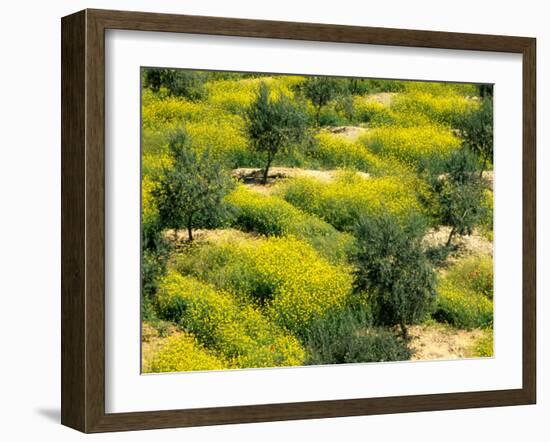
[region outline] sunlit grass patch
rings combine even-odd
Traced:
[[[341,308],[345,305],[351,292],[352,280],[351,269],[346,266],[331,264],[306,243],[293,237],[269,237],[248,241],[208,243],[176,258],[174,266],[181,273],[193,275],[239,297],[245,296],[250,300],[261,306],[265,314],[281,326],[300,336],[305,333],[312,320],[321,317],[329,311]]]
[[[208,101],[190,101],[182,97],[170,96],[165,97],[156,95],[149,91],[144,91],[142,98],[142,129],[145,131],[151,131],[172,129],[186,122],[193,121],[208,121],[212,122],[225,117],[223,109]]]
[[[459,261],[450,268],[447,273],[442,276],[438,286],[435,311],[432,316],[440,322],[445,322],[457,327],[462,328],[491,327],[493,320],[493,265],[492,258],[487,256],[470,257]]]
[[[350,140],[345,137],[325,131],[321,131],[316,137],[318,143],[315,149],[311,153],[311,158],[325,168],[349,168],[371,173],[378,173],[388,168],[388,165],[378,156],[369,151],[365,144],[357,140]]]
[[[144,174],[150,174],[159,173],[166,162],[170,138],[176,129],[184,127],[193,141],[193,147],[200,151],[209,149],[213,156],[228,167],[234,167],[239,164],[254,164],[259,161],[248,148],[248,142],[244,134],[244,121],[241,115],[232,114],[221,106],[209,101],[191,101],[178,97],[168,97],[148,96],[152,93],[147,90],[142,109],[142,150],[143,154],[142,165]]]
[[[408,81],[404,82],[404,89],[408,92],[419,92],[428,93],[434,95],[460,95],[466,97],[476,96],[478,92],[476,84],[464,83],[436,82],[425,81]]]
[[[491,256],[485,255],[478,255],[465,258],[459,261],[447,270],[444,278],[456,287],[482,294],[489,299],[493,299],[493,281],[494,277],[493,270],[493,260]]]
[[[213,105],[221,108],[232,113],[241,113],[243,109],[250,105],[254,99],[259,87],[262,82],[269,86],[272,97],[275,98],[282,94],[291,98],[294,97],[293,85],[298,84],[303,81],[303,77],[293,76],[273,76],[275,77],[246,78],[239,80],[224,80],[207,83],[206,88],[208,95],[208,102]]]
[[[227,362],[215,355],[207,349],[202,346],[193,336],[187,333],[178,333],[164,339],[159,350],[153,355],[149,365],[149,373],[195,371],[208,370],[220,370],[228,368]]]
[[[374,127],[391,125],[395,123],[395,116],[390,106],[384,104],[372,99],[367,96],[356,96],[353,101],[354,111],[354,117],[358,122],[367,123],[370,127]]]
[[[141,187],[142,197],[141,204],[142,210],[141,215],[142,217],[141,222],[146,225],[151,223],[157,218],[158,214],[158,210],[152,193],[155,186],[155,182],[147,174],[142,177]]]
[[[244,186],[240,186],[226,197],[227,202],[235,208],[235,225],[244,230],[251,231],[266,235],[273,235],[277,236],[292,235],[307,243],[332,262],[345,262],[347,254],[353,244],[353,238],[349,235],[339,232],[329,224],[314,216],[303,212],[281,198],[275,196],[263,195],[248,189]]]
[[[484,330],[484,334],[477,339],[474,343],[471,350],[473,357],[492,357],[494,354],[494,338],[493,329]]]
[[[395,124],[401,126],[408,126],[419,125],[420,123],[429,124],[437,124],[454,126],[461,116],[479,107],[479,102],[458,94],[436,95],[430,93],[417,91],[400,94],[395,98],[391,108],[391,112],[394,117]]]
[[[450,156],[452,152],[460,147],[460,139],[449,129],[434,125],[415,127],[383,127],[372,129],[362,139],[369,149],[376,154],[385,157],[392,157],[411,167],[426,167],[437,170],[441,169],[444,161]]]
[[[485,197],[483,201],[483,204],[486,210],[486,215],[481,224],[480,229],[480,234],[488,240],[492,242],[494,235],[494,225],[493,221],[494,215],[494,192],[490,189],[485,189]]]
[[[335,227],[339,230],[346,231],[353,231],[359,218],[366,214],[374,214],[387,211],[398,216],[405,216],[414,211],[421,212],[421,207],[416,195],[422,183],[412,177],[400,176],[377,177],[365,179],[351,172],[343,173],[338,179],[328,184],[311,178],[297,178],[289,181],[286,185],[282,186],[280,191],[285,200],[305,211],[316,215]]]
[[[251,304],[240,303],[229,293],[218,290],[189,276],[184,276],[171,270],[160,284],[157,296],[158,309],[162,316],[177,323],[187,331],[195,336],[201,344],[224,357],[232,368],[244,368],[301,365],[305,356],[304,351],[298,341],[265,317]]]

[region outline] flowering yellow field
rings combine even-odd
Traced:
[[[154,335],[154,346],[144,340],[144,370],[152,372],[234,369],[405,360],[415,357],[415,337],[407,333],[407,328],[421,323],[423,331],[436,321],[451,330],[482,330],[469,355],[491,356],[492,350],[493,289],[491,244],[492,238],[492,190],[485,176],[492,167],[492,127],[483,120],[489,100],[476,85],[440,83],[150,69],[142,70],[142,322]],[[436,232],[450,232],[444,239]]]

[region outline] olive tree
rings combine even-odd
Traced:
[[[180,69],[144,68],[142,77],[144,86],[150,89],[154,92],[158,92],[164,86],[169,96],[178,96],[193,100],[202,98],[205,94],[204,83],[207,74],[188,70]]]
[[[450,247],[454,234],[471,234],[474,227],[480,223],[486,214],[486,209],[483,203],[485,187],[481,177],[477,173],[477,165],[475,159],[468,149],[462,148],[453,154],[445,165],[446,173],[440,176],[431,178],[431,187],[435,202],[435,215],[438,223],[450,226],[451,230],[446,245]]]
[[[353,261],[355,266],[354,277],[354,285],[357,292],[365,295],[372,310],[373,318],[378,325],[391,326],[399,326],[403,339],[408,339],[407,326],[420,320],[426,315],[435,297],[436,276],[422,243],[425,230],[424,220],[418,215],[411,214],[404,219],[397,219],[388,212],[375,216],[364,216],[359,220],[356,232],[357,246]]]
[[[315,109],[315,120],[318,127],[320,124],[320,115],[321,109],[342,92],[342,85],[338,78],[309,76],[304,82],[301,87],[306,98],[310,100]]]
[[[488,162],[493,158],[493,101],[491,96],[487,96],[482,100],[479,108],[465,114],[458,122],[458,128],[465,147],[477,154],[481,161],[481,167],[479,175],[481,178]]]
[[[172,163],[159,178],[153,194],[158,206],[159,221],[164,228],[174,228],[174,238],[177,239],[178,229],[186,227],[189,241],[193,240],[193,228],[200,226],[211,224],[225,212],[225,206],[223,200],[225,196],[233,187],[233,181],[224,172],[220,164],[212,159],[209,150],[198,152],[192,148],[189,138],[184,130],[178,130],[171,139],[169,146],[172,159]]]
[[[271,98],[268,86],[262,82],[256,95],[255,99],[245,112],[246,131],[252,148],[257,151],[266,155],[265,166],[263,171],[262,184],[266,183],[270,166],[278,153],[289,148],[303,139],[306,134],[308,120],[305,111],[298,105],[294,103],[285,95],[281,95],[276,99]]]

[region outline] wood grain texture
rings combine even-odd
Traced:
[[[536,396],[536,325],[535,320],[536,242],[535,69],[535,40],[531,38],[297,23],[115,11],[87,10],[64,18],[62,26],[62,423],[84,432],[97,432],[317,418],[527,404],[534,404]],[[523,350],[523,385],[522,389],[344,400],[112,414],[105,414],[105,103],[105,71],[104,34],[106,29],[118,29],[302,40],[519,53],[523,55]]]
[[[523,191],[523,311],[523,386],[532,403],[536,403],[536,245],[536,107],[536,41],[532,38],[524,48],[523,55]]]
[[[85,258],[85,198],[84,189],[85,161],[84,157],[85,147],[85,53],[83,49],[85,38],[85,12],[80,12],[63,19],[62,34],[62,86],[61,90],[62,112],[61,201],[62,260],[61,265],[61,316],[62,320],[61,349],[62,359],[61,363],[62,395],[61,420],[63,424],[79,429],[85,429],[85,383],[84,379],[86,354],[85,337]]]

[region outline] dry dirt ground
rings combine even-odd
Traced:
[[[173,325],[168,325],[164,334],[164,336],[160,336],[158,331],[146,322],[142,322],[142,346],[141,350],[142,364],[142,372],[145,373],[150,372],[150,368],[152,359],[165,342],[166,337],[178,333],[177,328]]]
[[[346,139],[350,141],[354,141],[358,139],[361,135],[365,134],[368,130],[368,128],[357,126],[336,126],[327,129],[333,134],[341,136]]]
[[[416,352],[411,360],[423,360],[454,359],[472,357],[472,349],[477,339],[483,336],[484,332],[478,329],[470,330],[458,330],[439,325],[418,325],[409,327],[409,333],[412,339],[412,346]]]
[[[235,169],[231,172],[231,176],[239,180],[248,185],[253,190],[267,194],[271,193],[274,184],[281,180],[299,177],[315,178],[321,181],[329,182],[335,179],[340,172],[339,170],[321,170],[307,169],[288,167],[271,167],[269,171],[267,185],[261,185],[262,169],[254,168],[241,168]],[[369,173],[359,172],[355,172],[360,176],[366,179],[370,177]]]
[[[475,229],[472,235],[455,235],[453,238],[453,244],[457,245],[457,250],[450,255],[448,259],[448,263],[451,263],[459,258],[470,255],[477,255],[481,254],[486,255],[493,255],[493,246],[492,242],[485,238]],[[437,229],[431,229],[424,238],[425,243],[430,246],[437,246],[445,244],[450,233],[451,228],[447,226],[441,226]]]
[[[390,106],[394,97],[399,94],[393,92],[380,92],[382,93],[370,94],[368,95],[367,100],[374,101],[375,101],[384,105],[385,106]]]
[[[472,349],[475,343],[485,333],[481,330],[458,330],[435,324],[437,325],[419,325],[409,327],[409,333],[411,337],[411,344],[415,352],[411,360],[448,360],[473,357]],[[146,373],[150,371],[152,359],[166,341],[167,337],[179,333],[175,326],[168,326],[163,337],[159,335],[158,331],[146,323],[142,323],[142,372]]]
[[[248,240],[257,238],[257,236],[253,233],[244,232],[240,230],[231,228],[225,228],[221,229],[193,229],[193,238],[194,242],[216,241],[233,240],[246,239]],[[182,229],[177,231],[177,242],[179,246],[187,242],[188,238],[187,230]],[[174,239],[174,229],[168,229],[165,233],[166,239],[173,241]]]
[[[489,171],[484,171],[482,175],[483,178],[486,182],[489,189],[493,190],[494,175],[493,170],[487,170]]]

